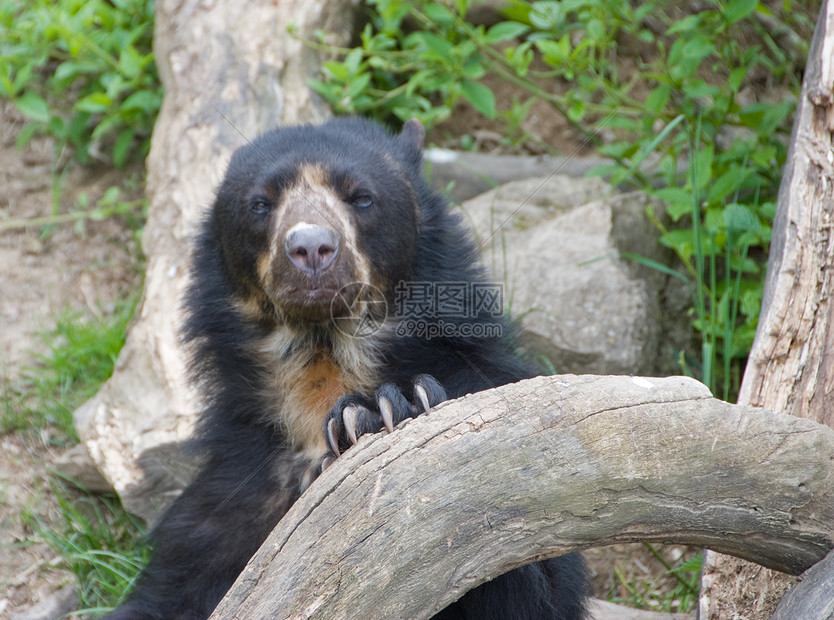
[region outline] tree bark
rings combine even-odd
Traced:
[[[832,140],[834,125],[834,5],[824,1],[809,54],[790,146],[781,184],[771,246],[763,307],[756,338],[749,358],[738,403],[769,408],[834,426],[834,274],[834,190],[834,164]],[[727,558],[708,552],[705,557],[699,615],[702,620],[733,617],[756,620],[769,617],[779,600],[794,580],[732,558]]]
[[[180,443],[189,436],[199,403],[186,386],[183,354],[178,345],[177,332],[180,321],[180,293],[185,283],[188,241],[205,208],[209,206],[233,150],[265,130],[282,123],[322,120],[330,113],[305,84],[317,72],[322,58],[285,32],[288,24],[295,23],[299,37],[312,39],[315,29],[326,31],[332,44],[345,45],[351,37],[357,5],[349,0],[257,0],[246,2],[184,2],[180,0],[161,0],[156,3],[155,56],[165,91],[164,103],[154,131],[151,151],[147,161],[150,208],[142,246],[148,259],[143,300],[112,377],[99,393],[76,413],[76,428],[90,455],[123,500],[126,508],[152,522],[190,477],[189,463],[180,455]],[[159,492],[169,490],[168,498]]]
[[[709,546],[784,571],[799,573],[824,557],[834,544],[834,430],[800,418],[725,403],[711,398],[707,388],[692,379],[563,375],[537,378],[464,397],[410,422],[393,434],[367,436],[334,463],[290,510],[257,553],[213,615],[214,620],[248,617],[305,618],[427,618],[482,582],[528,562],[584,548],[621,542],[658,541]]]

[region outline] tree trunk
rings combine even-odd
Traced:
[[[740,404],[764,407],[834,426],[834,243],[834,191],[834,163],[832,141],[834,126],[834,4],[824,1],[810,50],[789,151],[780,190],[771,246],[763,307],[756,339],[750,355],[739,397]],[[769,617],[779,600],[794,580],[739,560],[708,552],[705,558],[699,614],[701,620],[733,617],[755,620]]]
[[[758,409],[728,404],[711,398],[706,387],[691,379],[563,375],[537,378],[464,397],[410,422],[393,433],[365,436],[317,480],[282,519],[212,616],[214,620],[238,618],[426,618],[483,582],[524,563],[588,547],[645,540],[710,546],[787,572],[798,573],[822,559],[834,544],[834,430],[814,422]]]
[[[188,241],[205,208],[209,206],[233,150],[261,132],[282,123],[323,120],[330,112],[314,98],[305,81],[317,72],[322,58],[285,32],[288,24],[295,23],[299,37],[312,39],[317,28],[328,33],[332,44],[344,45],[349,41],[357,5],[349,0],[263,0],[243,2],[188,2],[161,0],[156,3],[155,57],[165,89],[164,103],[154,131],[151,151],[147,161],[150,208],[142,246],[148,259],[143,300],[112,377],[99,393],[76,413],[76,428],[90,455],[131,511],[153,522],[168,501],[160,500],[160,490],[170,490],[170,500],[190,477],[189,463],[181,456],[179,445],[190,433],[197,408],[194,395],[185,388],[183,356],[176,339],[180,318],[180,293],[185,283]]]

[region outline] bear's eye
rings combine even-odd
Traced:
[[[251,201],[249,209],[256,214],[261,215],[267,213],[271,209],[271,205],[266,199],[262,198],[256,198]]]
[[[351,199],[351,203],[354,207],[358,208],[363,209],[367,208],[373,205],[373,199],[370,195],[364,194],[360,194],[355,196]]]

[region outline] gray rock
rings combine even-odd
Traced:
[[[85,444],[77,444],[67,450],[54,461],[54,468],[70,481],[86,491],[94,493],[105,493],[114,491],[113,487],[103,476],[87,450]]]
[[[613,189],[598,179],[577,179],[561,176],[510,183],[463,204],[462,208],[472,224],[487,266],[504,286],[505,301],[514,317],[520,318],[523,344],[558,372],[585,372],[605,374],[654,374],[660,371],[657,354],[661,331],[661,299],[666,278],[658,272],[621,256],[629,252],[663,262],[664,254],[656,240],[658,233],[645,214],[647,208],[658,209],[644,193],[615,194]]]
[[[47,595],[35,605],[24,611],[15,614],[10,618],[13,620],[53,620],[57,618],[61,618],[78,608],[79,601],[73,584],[69,584],[54,592]]]

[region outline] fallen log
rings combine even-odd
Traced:
[[[707,388],[692,379],[565,375],[532,379],[448,402],[390,434],[365,436],[309,488],[268,538],[211,617],[216,620],[246,617],[315,618],[427,618],[477,585],[524,563],[585,548],[621,542],[654,541],[707,546],[784,572],[800,573],[824,557],[834,544],[834,430],[811,421],[712,399]]]

